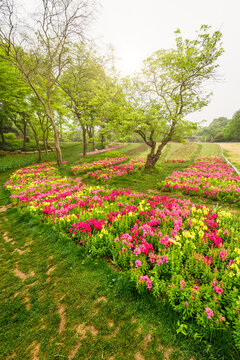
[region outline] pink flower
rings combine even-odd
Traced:
[[[210,319],[212,319],[210,318],[214,316],[214,315],[213,311],[211,311],[213,310],[208,307],[206,307],[205,312],[207,314],[207,318]]]
[[[226,260],[228,254],[226,250],[222,250],[220,253],[220,256],[223,262]]]
[[[147,286],[148,290],[151,290],[152,286],[152,282],[148,276],[149,275],[144,275],[146,276],[141,276],[139,282],[140,283],[144,282]]]
[[[141,254],[141,249],[140,248],[136,246],[134,250],[135,257],[136,256],[137,256]]]
[[[199,291],[199,286],[195,285],[194,285],[193,289],[196,289],[194,290]]]
[[[216,286],[218,283],[216,279],[213,279],[212,284],[214,286]]]
[[[184,303],[186,304],[184,305],[189,306],[189,303],[187,302]]]
[[[209,256],[205,256],[204,260],[207,264],[208,265],[212,264],[213,262],[212,258]]]
[[[185,286],[185,284],[186,284],[184,280],[182,280],[180,281],[181,287],[182,291],[183,290]]]
[[[214,286],[213,290],[217,293],[221,295],[219,296],[222,296],[223,289],[219,286]]]
[[[140,260],[136,260],[135,263],[136,267],[142,266],[142,262]]]

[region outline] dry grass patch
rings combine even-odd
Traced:
[[[12,204],[7,205],[2,207],[0,207],[0,212],[4,212],[8,210],[8,209],[12,207]]]
[[[97,303],[102,302],[107,302],[107,301],[106,297],[102,296],[103,297],[99,297],[98,300],[97,298],[95,302]]]
[[[152,330],[150,330],[148,334],[144,337],[144,349],[146,350],[147,349],[147,345],[151,340]]]
[[[8,232],[4,232],[3,237],[4,241],[8,243],[14,244],[15,243],[13,239],[8,237]]]
[[[58,309],[58,311],[60,316],[60,320],[59,331],[58,329],[59,334],[64,330],[65,326],[65,314],[64,316],[65,309],[63,305],[60,305]]]
[[[137,352],[135,355],[135,360],[145,360],[145,359],[140,352]]]
[[[40,344],[38,344],[34,343],[33,345],[34,347],[32,351],[32,360],[39,360],[39,356],[38,355],[40,348]]]
[[[70,360],[74,358],[80,346],[81,342],[81,341],[85,336],[86,338],[86,332],[89,331],[94,336],[96,336],[98,334],[98,330],[93,326],[90,325],[84,326],[84,324],[81,324],[77,326],[76,331],[78,336],[80,336],[80,338],[74,348],[71,352],[68,357],[68,360]]]

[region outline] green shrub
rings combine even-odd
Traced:
[[[5,133],[4,136],[5,141],[7,142],[16,140],[16,134],[14,133]]]

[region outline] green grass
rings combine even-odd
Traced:
[[[126,274],[116,270],[110,263],[101,259],[92,259],[82,247],[77,246],[64,235],[57,233],[48,225],[39,223],[27,213],[21,215],[16,208],[2,209],[9,202],[9,193],[1,186],[0,191],[0,206],[2,210],[0,221],[1,260],[0,323],[0,359],[16,360],[39,359],[69,359],[76,349],[75,360],[80,359],[96,360],[101,359],[112,360],[157,359],[200,360],[240,359],[240,356],[233,347],[230,339],[222,338],[221,334],[213,332],[211,340],[206,341],[202,332],[191,322],[187,323],[187,328],[180,324],[178,316],[169,308],[165,300],[154,300],[149,294],[143,295],[137,294]],[[141,172],[113,180],[110,184],[111,187],[128,187],[134,190],[146,192],[150,189],[155,189],[158,182],[173,171],[189,165],[200,152],[205,144],[197,144],[195,151],[186,163],[180,164],[165,163],[164,159],[172,152],[171,144],[165,151],[155,170],[148,173]],[[80,148],[74,145],[63,150],[63,160],[70,160],[72,164],[111,156],[111,152],[90,156],[85,159],[79,156]],[[116,150],[115,155],[124,154],[132,150],[129,156],[139,157],[137,144],[131,144],[126,148]],[[9,170],[0,174],[0,186],[6,181],[12,171]],[[63,174],[70,175],[70,164],[61,169]],[[25,279],[21,280],[17,270],[25,275]]]
[[[0,157],[0,172],[4,172],[10,169],[12,169],[24,167],[38,162],[38,154],[16,154],[12,155],[8,155]],[[70,157],[75,159],[79,159],[79,154],[81,153],[82,149],[82,145],[80,144],[74,144],[69,143],[61,145],[62,151],[63,160],[68,160]],[[48,162],[52,161],[56,161],[56,152],[50,152],[47,156],[43,151],[42,156],[42,162],[46,161]]]

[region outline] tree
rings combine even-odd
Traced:
[[[240,110],[238,110],[233,116],[233,117],[226,126],[224,130],[224,139],[230,141],[240,141]]]
[[[36,16],[34,26],[20,27],[21,23],[17,17],[14,3],[10,0],[2,0],[1,6],[2,18],[2,25],[0,29],[0,46],[2,49],[4,58],[11,62],[19,71],[22,75],[23,80],[29,85],[42,105],[46,115],[50,120],[53,130],[57,155],[57,160],[59,167],[62,163],[62,158],[61,149],[59,143],[59,135],[54,115],[52,100],[57,83],[63,71],[69,64],[69,52],[73,42],[83,38],[85,29],[89,21],[91,14],[91,10],[87,1],[83,0],[73,1],[75,0],[42,0],[42,9]]]
[[[125,82],[129,102],[128,107],[124,121],[124,131],[131,130],[139,134],[150,149],[144,169],[148,169],[153,168],[161,155],[163,147],[176,136],[183,136],[187,132],[196,131],[196,123],[186,120],[186,115],[201,109],[209,103],[211,94],[206,92],[203,86],[205,82],[215,77],[215,71],[218,66],[216,62],[219,57],[223,52],[221,45],[221,34],[218,30],[210,34],[210,27],[203,25],[197,35],[196,39],[191,40],[187,39],[183,39],[179,30],[175,31],[176,39],[176,48],[168,50],[158,50],[151,56],[145,60],[142,71],[133,78],[129,79]]]
[[[21,131],[24,136],[24,142],[23,146],[25,150],[26,140],[26,136],[27,124],[24,113],[28,104],[28,98],[31,93],[31,89],[22,80],[18,78],[16,71],[13,65],[4,59],[0,58],[0,132],[3,144],[5,142],[3,130],[5,126],[14,123],[17,128]]]
[[[102,134],[103,134],[107,131],[106,126],[108,120],[113,114],[113,108],[116,102],[118,89],[113,80],[105,72],[102,59],[96,56],[95,52],[82,46],[75,47],[75,54],[72,60],[71,67],[68,68],[60,79],[59,84],[66,95],[68,100],[68,107],[81,126],[83,142],[83,156],[85,156],[87,151],[87,138],[92,143],[93,149],[95,146],[94,140],[95,138],[95,131],[96,127],[105,128]]]

